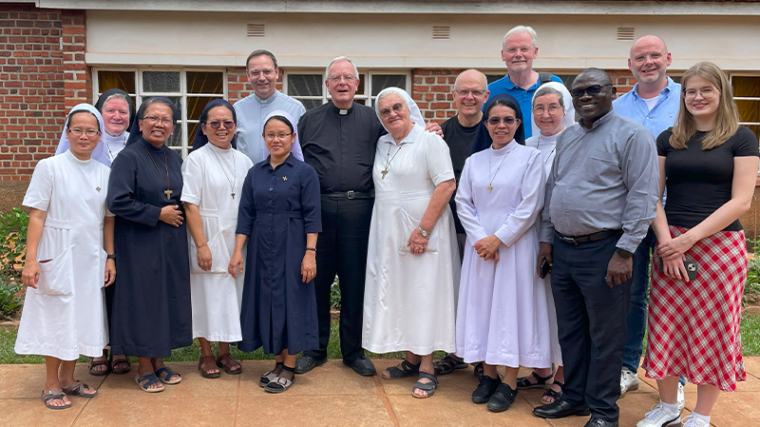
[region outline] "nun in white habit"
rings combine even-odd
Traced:
[[[556,141],[563,130],[574,124],[575,112],[570,93],[563,84],[556,82],[551,82],[540,86],[534,94],[532,102],[533,113],[532,118],[534,131],[533,136],[526,141],[526,146],[538,149],[541,153],[541,158],[546,178],[550,174],[556,152]],[[551,286],[551,278],[549,274],[539,280],[546,290],[549,325],[550,350],[551,360],[557,367],[556,372],[552,368],[536,369],[527,377],[518,378],[517,384],[519,388],[530,388],[540,386],[549,386],[541,398],[541,403],[550,404],[561,397],[562,389],[565,381],[561,350],[558,338],[556,312]],[[539,232],[540,221],[537,221],[536,228]]]
[[[455,348],[455,292],[458,286],[459,260],[452,215],[447,202],[455,188],[454,174],[447,146],[441,137],[426,131],[418,108],[406,92],[398,88],[387,88],[379,94],[376,103],[376,112],[388,133],[378,140],[373,170],[375,197],[370,230],[364,304],[363,347],[375,353],[406,351],[406,358],[402,363],[383,372],[386,379],[420,375],[413,389],[413,397],[424,398],[433,395],[437,383],[431,354],[438,350],[453,352]]]
[[[546,292],[536,275],[536,257],[538,249],[538,237],[534,226],[543,205],[545,179],[539,150],[519,145],[513,138],[522,123],[522,115],[515,99],[500,94],[490,100],[485,111],[485,126],[493,141],[491,147],[472,155],[465,163],[456,198],[458,215],[467,233],[457,314],[457,354],[467,362],[484,361],[484,374],[472,396],[474,403],[488,403],[488,409],[495,412],[507,411],[517,393],[517,374],[520,366],[543,368],[550,367],[549,334]],[[497,366],[505,366],[505,375],[501,379],[496,370]]]
[[[183,185],[181,200],[185,209],[189,234],[190,283],[191,291],[193,338],[198,338],[201,345],[201,355],[198,368],[204,378],[218,378],[220,374],[217,363],[229,374],[239,374],[242,366],[229,355],[229,343],[241,341],[240,309],[243,287],[243,274],[236,279],[228,273],[228,265],[234,249],[238,210],[242,188],[248,171],[254,165],[248,157],[233,147],[237,119],[232,105],[223,100],[214,100],[207,105],[201,115],[193,151],[182,165]],[[219,342],[218,358],[214,358],[209,342]]]
[[[66,396],[94,397],[97,393],[95,389],[75,380],[73,376],[76,361],[80,355],[99,356],[107,342],[103,287],[113,283],[115,276],[113,237],[114,218],[106,208],[106,195],[110,169],[92,157],[104,151],[102,142],[103,122],[97,110],[88,104],[78,104],[69,115],[59,145],[67,148],[61,154],[41,160],[35,169],[22,205],[31,209],[28,230],[26,260],[21,279],[27,288],[23,310],[14,351],[19,354],[46,355],[47,375],[41,398],[49,409],[65,409],[72,405]]]

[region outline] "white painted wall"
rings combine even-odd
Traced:
[[[616,40],[618,26],[635,26],[637,36],[653,33],[664,37],[673,56],[672,70],[684,70],[699,60],[712,60],[728,71],[760,72],[760,19],[756,16],[507,15],[441,15],[342,14],[179,12],[149,12],[88,10],[87,15],[87,63],[92,65],[214,66],[218,67],[243,66],[247,56],[253,49],[262,48],[272,50],[283,67],[323,67],[331,58],[341,55],[350,56],[362,68],[474,68],[497,70],[504,68],[499,56],[502,36],[512,26],[520,24],[532,25],[538,32],[539,58],[535,64],[536,69],[577,70],[592,66],[608,69],[625,69],[631,42]],[[443,41],[431,39],[432,25],[451,25],[451,39]],[[266,25],[266,38],[247,38],[246,23],[262,23]]]

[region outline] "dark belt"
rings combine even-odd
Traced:
[[[375,197],[374,191],[367,193],[357,192],[352,190],[350,191],[344,192],[322,193],[321,196],[333,199],[350,199],[348,200],[357,199],[370,199]]]
[[[573,236],[564,235],[560,233],[555,231],[555,233],[559,239],[566,243],[573,245],[577,245],[585,243],[599,241],[611,236],[622,234],[623,231],[619,229],[613,230],[605,230],[598,232],[585,235]]]

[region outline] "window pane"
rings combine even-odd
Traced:
[[[187,143],[188,147],[192,147],[198,127],[200,126],[200,123],[196,122],[194,123],[189,123],[187,124],[188,130],[188,141]]]
[[[186,73],[187,85],[187,93],[219,94],[223,94],[223,73],[215,72],[193,72],[189,71]]]
[[[489,84],[504,77],[506,75],[501,74],[495,75],[497,74],[486,74],[488,84]]]
[[[173,135],[167,140],[167,146],[172,147],[181,147],[182,145],[181,132],[181,125],[182,124],[178,123],[175,128]]]
[[[732,76],[732,83],[734,90],[734,96],[739,97],[760,97],[760,77],[750,77]]]
[[[110,89],[116,88],[121,89],[131,94],[135,93],[135,72],[131,71],[98,71],[98,89],[100,93]]]
[[[180,92],[180,72],[175,72],[144,71],[143,74],[143,92]]]
[[[760,100],[735,100],[736,103],[739,110],[740,116],[740,120],[743,122],[760,122]]]
[[[221,97],[217,98],[207,97],[199,97],[187,96],[187,120],[199,120],[202,112],[208,103],[216,99],[221,99]]]
[[[557,75],[562,81],[564,86],[568,89],[568,91],[572,89],[572,84],[576,77],[577,77],[576,73],[571,75]]]
[[[324,84],[323,81],[323,76],[320,74],[288,74],[288,95],[293,96],[322,96],[323,92],[322,89]],[[317,105],[321,105],[321,101],[320,103]]]
[[[322,106],[322,101],[320,100],[308,99],[299,99],[303,104],[307,111],[320,106],[321,104]]]
[[[379,92],[388,87],[398,87],[402,89],[406,88],[406,75],[372,75],[372,96],[375,96],[379,94]]]
[[[365,94],[365,86],[367,75],[365,74],[360,73],[360,81],[359,86],[356,92],[356,94],[363,95]]]
[[[168,97],[175,105],[178,111],[179,115],[178,120],[179,118],[181,122],[182,114],[182,112],[181,97],[177,96],[178,97]],[[179,129],[179,123],[176,128]]]

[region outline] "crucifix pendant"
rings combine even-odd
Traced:
[[[172,190],[168,189],[166,191],[165,189],[163,193],[166,195],[168,201],[169,199],[170,201],[170,197],[173,192]]]
[[[235,192],[231,193],[232,200],[233,199],[235,198],[235,193],[233,193]]]
[[[385,177],[389,172],[387,169],[381,171],[382,176],[381,179],[384,179]]]
[[[493,188],[490,184],[487,188],[489,193],[492,191]]]

